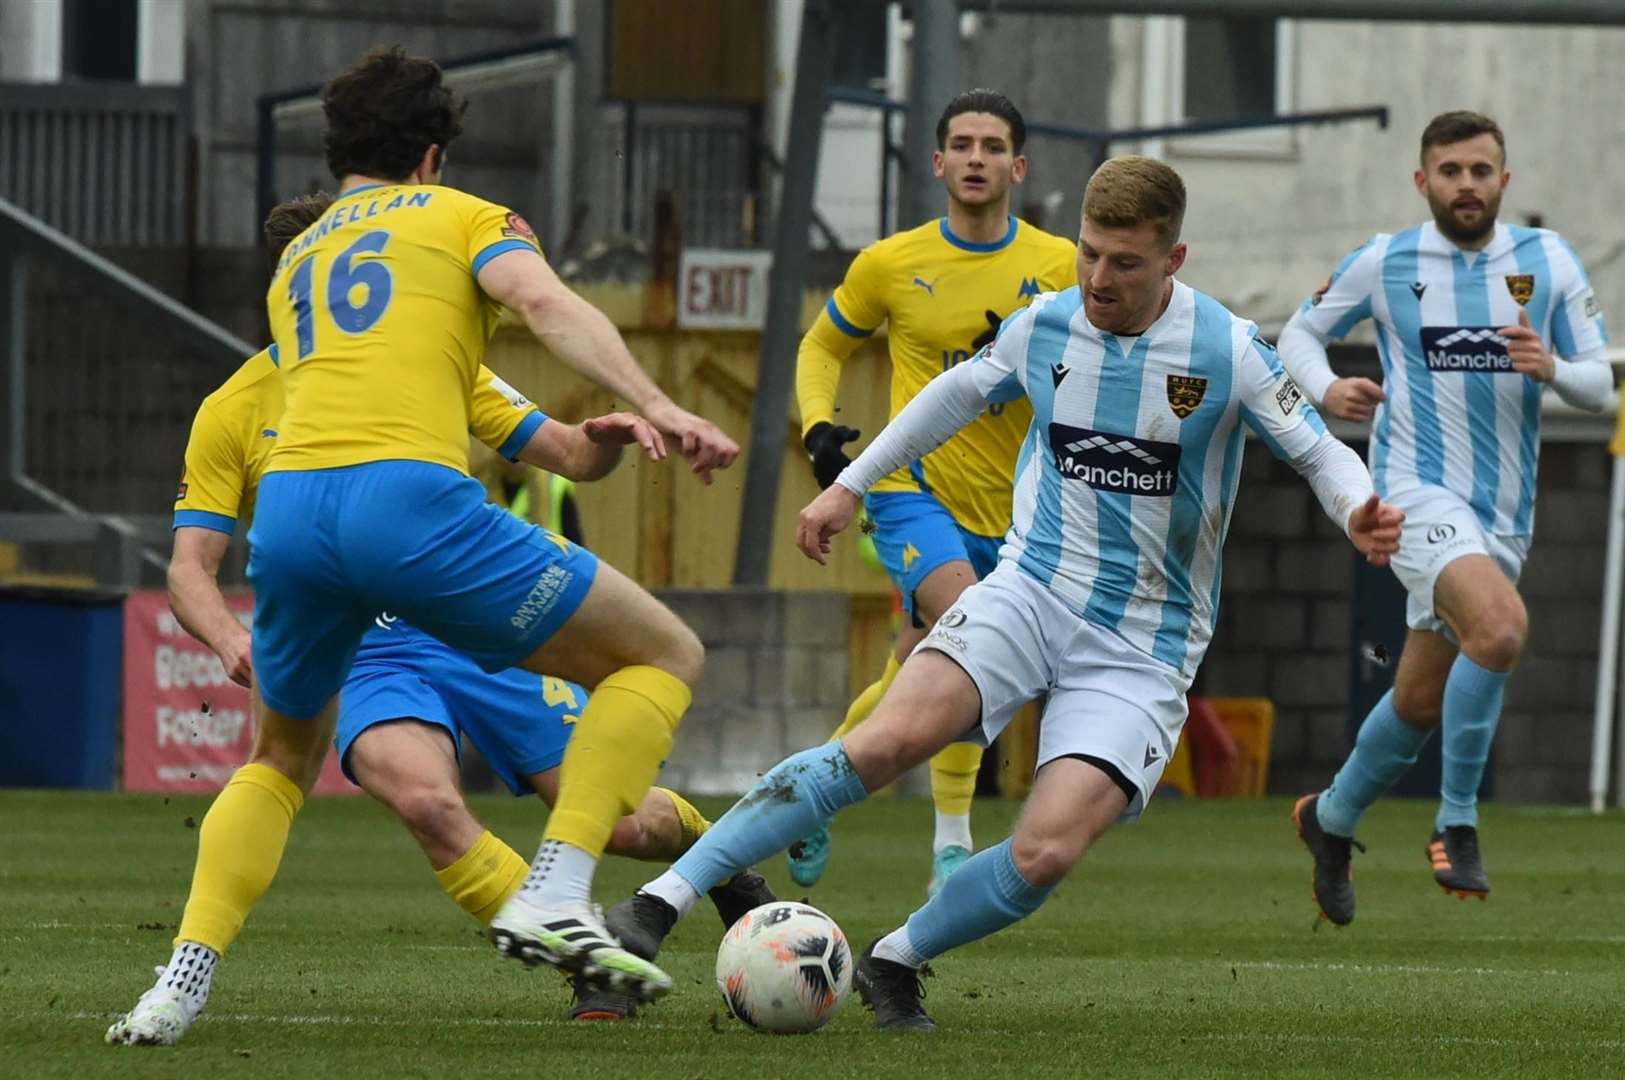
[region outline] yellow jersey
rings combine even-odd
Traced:
[[[197,526],[231,534],[239,521],[250,522],[259,483],[279,441],[284,411],[283,377],[277,372],[281,349],[275,344],[246,361],[226,382],[204,399],[195,416],[185,453],[185,464],[175,503],[174,527]],[[546,418],[537,407],[482,365],[478,370],[468,433],[512,460]],[[468,451],[465,435],[463,453],[465,470]]]
[[[804,432],[820,421],[832,421],[840,367],[861,341],[886,322],[892,372],[889,416],[894,417],[933,377],[970,358],[1006,317],[1040,293],[1064,289],[1075,282],[1076,245],[1011,217],[1005,238],[991,243],[970,243],[952,234],[946,217],[889,237],[862,250],[802,342],[797,367],[797,390]],[[936,451],[874,485],[872,491],[926,491],[934,495],[965,529],[983,536],[1003,536],[1010,522],[1014,473],[1019,449],[1032,419],[1031,405],[1025,399],[993,405]]]
[[[415,460],[441,464],[466,473],[470,402],[481,360],[497,322],[500,307],[480,290],[475,276],[488,259],[512,250],[541,251],[529,227],[517,213],[445,186],[380,184],[361,187],[341,195],[321,218],[287,246],[268,290],[267,305],[272,335],[280,351],[286,408],[266,472],[323,469],[382,460]]]

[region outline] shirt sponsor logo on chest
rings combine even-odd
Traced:
[[[1437,372],[1494,373],[1514,371],[1507,350],[1508,341],[1492,327],[1423,326],[1420,331],[1422,350],[1427,369]]]
[[[1132,437],[1051,423],[1049,435],[1055,466],[1064,478],[1080,481],[1099,491],[1151,497],[1170,497],[1176,492],[1181,449],[1179,444]]]

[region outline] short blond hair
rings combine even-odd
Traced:
[[[1163,162],[1143,156],[1127,155],[1109,159],[1095,171],[1086,188],[1083,206],[1083,218],[1105,228],[1134,228],[1144,224],[1152,225],[1165,246],[1172,247],[1179,240],[1186,203],[1185,187],[1179,175]]]

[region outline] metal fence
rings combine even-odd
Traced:
[[[180,246],[188,235],[190,135],[186,89],[150,86],[0,83],[0,195],[84,244],[96,246]]]
[[[668,193],[676,206],[679,232],[685,246],[740,248],[761,247],[768,232],[764,199],[764,168],[768,163],[760,141],[761,111],[755,106],[633,104],[621,103],[609,137],[618,141],[615,155],[620,166],[613,216],[622,233],[650,245],[654,240],[656,203]]]
[[[67,554],[24,548],[33,569],[94,574],[99,580],[129,584],[148,567],[162,567],[162,523],[173,502],[191,418],[199,401],[222,382],[254,349],[0,198],[0,358],[5,376],[0,415],[0,451],[6,467],[0,482],[0,540],[41,545],[54,530],[63,541],[110,537],[119,552],[112,560],[94,551]],[[39,562],[66,557],[69,564]]]
[[[448,83],[470,102],[462,135],[448,152],[448,182],[524,213],[547,246],[558,246],[567,216],[565,200],[570,180],[568,119],[573,39],[549,38],[443,61]],[[256,223],[262,222],[276,201],[323,188],[333,190],[337,187],[326,166],[322,146],[324,120],[320,105],[321,86],[312,84],[258,97]]]

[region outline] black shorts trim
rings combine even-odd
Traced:
[[[1082,761],[1095,767],[1104,772],[1113,783],[1122,790],[1131,806],[1140,793],[1139,788],[1113,763],[1097,756],[1081,753],[1061,754],[1056,760],[1064,757]]]

